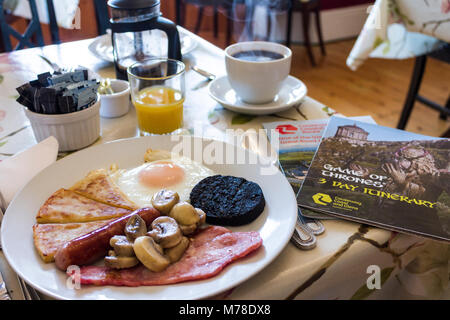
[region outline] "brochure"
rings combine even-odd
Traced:
[[[272,130],[276,130],[279,135],[278,147],[279,163],[280,168],[290,183],[297,197],[299,191],[321,139],[324,131],[328,123],[329,117],[324,119],[297,121],[286,121],[263,123],[263,127],[268,131]],[[335,217],[331,216],[304,208],[301,208],[301,215],[311,218],[320,219],[335,219]],[[376,122],[369,116],[363,116],[361,117],[352,117],[351,119],[372,123]],[[269,139],[273,136],[268,134]]]
[[[409,233],[449,242],[450,238],[450,139],[429,137],[404,131],[339,117],[331,117],[320,144],[301,187],[297,199],[300,206],[330,215],[396,231]]]

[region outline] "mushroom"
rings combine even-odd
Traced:
[[[200,219],[199,215],[195,209],[192,205],[186,202],[179,202],[172,208],[169,214],[169,216],[173,218],[181,225],[185,225],[185,226],[189,225],[196,224],[200,221]]]
[[[200,220],[199,219],[198,226],[199,226],[205,223],[206,221],[206,214],[203,210],[199,208],[195,208],[196,211],[199,216]]]
[[[147,236],[142,236],[135,239],[133,246],[136,256],[141,263],[150,270],[155,272],[159,272],[165,269],[170,263],[169,259],[163,255],[163,250],[151,237]]]
[[[176,192],[169,190],[164,189],[154,194],[151,201],[154,208],[159,211],[162,215],[168,215],[171,210],[175,204],[179,203],[179,196]]]
[[[137,238],[145,235],[147,231],[146,222],[137,214],[133,214],[128,220],[125,227],[125,234],[127,237],[131,242],[135,240]]]
[[[110,246],[114,248],[115,255],[120,256],[129,257],[133,257],[134,255],[133,244],[129,241],[127,237],[122,235],[115,235],[117,236],[113,236],[110,240]]]
[[[183,235],[185,235],[185,236],[193,234],[196,230],[198,226],[195,222],[194,224],[188,225],[181,225],[179,226]]]
[[[115,252],[111,249],[108,254],[110,254],[104,258],[104,260],[105,266],[116,269],[130,268],[136,266],[139,262],[139,261],[136,257],[124,256],[117,256]]]
[[[182,233],[175,219],[167,216],[161,216],[157,218],[152,222],[152,230],[146,234],[150,236],[163,248],[170,248],[178,245],[182,238]]]
[[[178,261],[181,258],[188,247],[190,243],[189,239],[186,237],[182,237],[182,238],[178,245],[175,246],[171,248],[165,250],[165,254],[168,259],[169,259],[171,263]]]

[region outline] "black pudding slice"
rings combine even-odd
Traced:
[[[190,199],[191,203],[194,207],[202,209],[206,214],[206,222],[210,224],[230,226],[237,226],[247,224],[256,219],[262,212],[265,206],[265,200],[262,190],[258,184],[239,177],[216,175],[205,178],[200,181],[192,190],[190,194]]]

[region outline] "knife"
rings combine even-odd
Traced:
[[[6,288],[6,286],[1,273],[0,271],[0,300],[11,300],[11,299]]]
[[[5,282],[4,281],[1,272],[0,273],[0,300],[11,300],[11,299],[6,288]],[[3,216],[3,198],[0,192],[0,227]],[[1,241],[0,244],[0,251],[2,247],[1,246]]]

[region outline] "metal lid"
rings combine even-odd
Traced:
[[[159,6],[160,2],[159,0],[109,0],[107,5],[114,9],[121,9],[126,10],[141,9],[152,8],[156,6]]]

